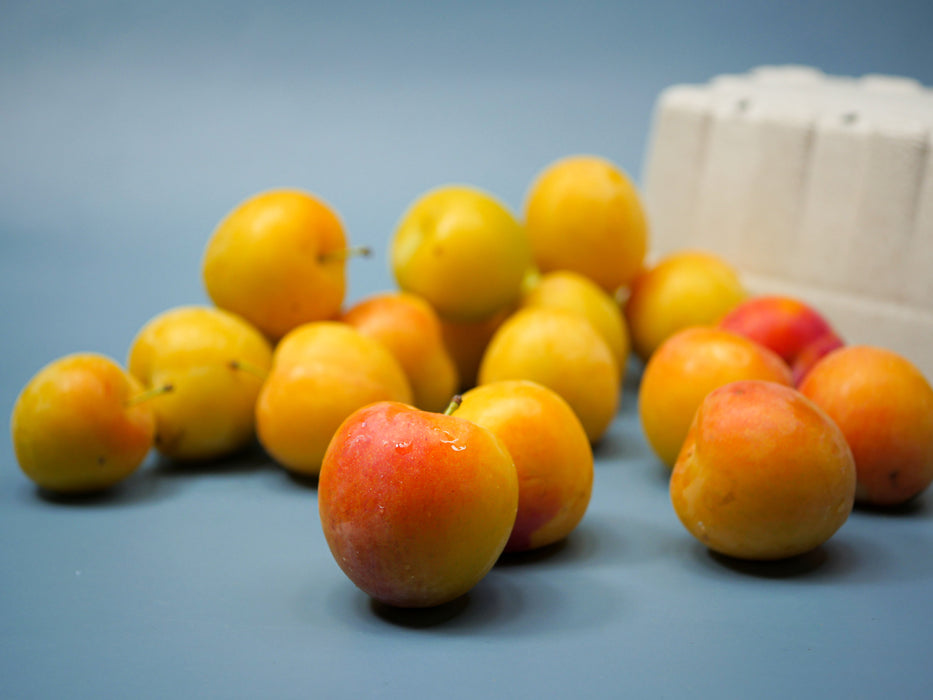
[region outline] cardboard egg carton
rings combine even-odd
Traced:
[[[700,248],[715,252],[737,267],[751,292],[790,294],[821,310],[848,342],[882,345],[905,355],[933,380],[933,91],[910,78],[876,75],[857,77],[830,76],[806,66],[765,66],[740,75],[721,75],[702,85],[674,85],[659,95],[641,182],[650,222],[654,257],[685,248]]]

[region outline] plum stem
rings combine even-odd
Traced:
[[[325,263],[337,261],[344,261],[352,257],[368,257],[372,252],[370,247],[363,245],[355,245],[329,251],[320,255],[319,259],[321,263]]]
[[[257,366],[251,363],[241,360],[235,360],[230,360],[229,367],[235,371],[243,371],[255,377],[261,381],[265,381],[267,377],[268,373]]]
[[[150,388],[130,399],[126,404],[128,408],[136,406],[164,394],[170,393],[174,390],[174,386],[169,383],[159,386]]]
[[[460,406],[462,402],[462,397],[458,394],[453,396],[449,404],[443,413],[445,415],[452,415]]]

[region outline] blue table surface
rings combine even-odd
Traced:
[[[207,302],[199,274],[204,244],[221,217],[246,196],[275,186],[299,186],[322,195],[341,213],[351,241],[373,247],[373,258],[350,261],[348,302],[392,286],[386,244],[403,209],[425,189],[453,180],[484,187],[519,212],[526,187],[540,167],[565,154],[590,151],[611,158],[638,180],[656,95],[666,86],[769,63],[804,63],[842,74],[893,72],[933,84],[928,3],[822,3],[788,12],[763,1],[724,2],[709,10],[689,2],[660,2],[636,8],[609,2],[392,5],[175,2],[152,4],[6,2],[0,10],[0,398],[8,416],[21,386],[44,364],[71,351],[98,351],[124,361],[131,339],[147,319],[173,305]],[[639,364],[629,364],[620,413],[596,451],[594,493],[586,518],[564,543],[536,554],[503,560],[467,597],[436,610],[400,612],[374,605],[343,576],[326,547],[318,519],[315,487],[292,479],[258,449],[220,463],[185,469],[154,457],[107,497],[64,502],[41,494],[18,470],[7,431],[0,438],[0,698],[322,697],[929,697],[933,679],[933,493],[896,512],[857,511],[828,543],[806,556],[780,563],[741,563],[712,555],[684,530],[669,504],[666,469],[653,457],[640,430],[636,408]]]

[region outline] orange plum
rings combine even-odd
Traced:
[[[432,307],[423,298],[404,292],[385,292],[373,295],[355,304],[344,313],[341,320],[384,344],[400,363],[411,385],[415,407],[430,411],[443,411],[459,388],[457,369],[443,342],[440,319]]]
[[[771,351],[743,336],[710,326],[698,326],[680,331],[665,341],[652,356],[644,369],[638,393],[640,421],[647,441],[659,458],[669,467],[673,467],[697,408],[710,391],[729,382],[745,379],[761,379],[791,386],[791,373],[786,364]]]
[[[327,450],[321,469],[318,488],[318,502],[322,531],[337,564],[354,584],[377,601],[397,607],[428,607],[443,604],[466,594],[489,572],[502,552],[512,530],[518,506],[518,478],[513,460],[501,442],[488,430],[455,415],[425,412],[397,402],[376,402],[355,412],[340,425]]]
[[[820,357],[843,345],[842,340],[825,317],[803,301],[782,295],[763,295],[749,298],[737,305],[719,321],[719,327],[745,336],[763,345],[776,353],[793,369],[795,386],[799,384],[805,374]]]
[[[591,496],[594,474],[594,457],[585,430],[569,405],[555,392],[535,382],[513,380],[484,384],[465,393],[457,415],[489,429],[501,440],[514,460],[519,479],[519,506],[514,526],[505,551],[524,551],[539,548],[562,540],[580,523],[587,509]]]
[[[858,483],[856,498],[858,503],[883,507],[903,504],[918,496],[933,482],[933,388],[918,368],[901,355],[883,348],[855,344],[839,349],[827,355],[813,367],[800,386],[801,392],[823,408],[842,430],[854,454]]]
[[[25,475],[43,489],[61,494],[75,494],[99,491],[115,485],[137,470],[153,446],[155,431],[155,415],[145,399],[143,386],[131,375],[110,358],[92,353],[77,353],[51,362],[34,375],[18,396],[11,417],[11,436],[18,463]]]
[[[793,388],[770,382],[752,380],[729,383],[712,391],[701,403],[668,483],[672,504],[680,521],[695,538],[717,553],[748,560],[775,560],[803,554],[826,542],[844,524],[852,511],[855,491],[855,467],[852,454],[839,427],[820,408]]]
[[[631,286],[624,309],[634,351],[645,362],[662,342],[678,331],[691,326],[715,324],[729,311],[746,298],[747,294],[736,269],[716,255],[701,251],[686,250],[670,254],[653,265],[643,269]]]

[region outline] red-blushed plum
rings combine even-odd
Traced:
[[[324,457],[318,484],[319,513],[323,533],[336,562],[353,583],[376,600],[397,607],[432,607],[455,599],[470,591],[491,569],[507,544],[518,509],[518,479],[515,465],[507,449],[492,432],[456,415],[425,412],[401,403],[386,401],[368,405],[349,416],[336,432]]]
[[[765,346],[780,356],[792,369],[795,386],[799,385],[806,372],[823,356],[843,345],[843,341],[826,318],[808,304],[798,299],[780,295],[762,295],[749,298],[734,308],[719,321],[719,327],[745,336]]]
[[[845,346],[845,341],[832,330],[809,343],[799,352],[791,366],[793,383],[795,387],[799,387],[811,369],[824,357],[835,350]]]

